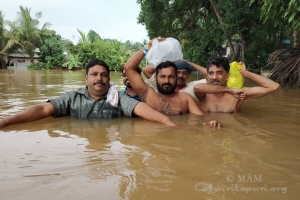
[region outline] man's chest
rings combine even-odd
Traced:
[[[70,107],[70,115],[74,117],[85,118],[113,118],[122,116],[122,112],[120,108],[121,107],[114,107],[110,105],[104,100],[98,101],[82,99],[75,99],[77,100],[73,102]]]
[[[201,109],[202,110],[208,112],[219,112],[232,113],[237,111],[237,107],[238,99],[234,98],[232,95],[228,94],[225,95],[221,97],[218,97],[212,94],[207,94],[205,98],[201,101],[200,101],[199,105]]]
[[[179,115],[181,114],[188,113],[188,108],[187,103],[182,102],[182,101],[180,98],[176,99],[177,98],[169,99],[162,98],[156,97],[151,97],[153,98],[149,98],[146,103],[152,107],[156,110],[166,115]]]

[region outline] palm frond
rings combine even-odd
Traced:
[[[274,66],[270,73],[268,77],[273,80],[279,83],[280,85],[290,87],[295,87],[300,88],[300,48],[288,48],[284,49],[280,49],[274,52],[269,56],[268,63],[273,64]]]

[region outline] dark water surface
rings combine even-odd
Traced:
[[[210,117],[223,122],[224,128],[220,130],[201,125],[206,119],[192,115],[175,116],[171,118],[179,124],[180,128],[168,128],[160,124],[139,119],[123,118],[108,120],[81,120],[69,117],[44,119],[39,121],[9,126],[0,131],[0,199],[131,199],[247,199],[299,199],[300,191],[300,128],[299,122],[300,110],[300,91],[296,89],[280,89],[274,93],[259,99],[249,101],[243,105],[240,114],[206,114]],[[58,96],[66,91],[74,90],[85,85],[84,78],[84,71],[69,72],[65,71],[32,71],[12,68],[7,70],[0,70],[0,119],[19,112],[30,106]],[[115,82],[119,89],[123,88],[120,73],[111,72],[111,80]]]

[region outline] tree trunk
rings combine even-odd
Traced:
[[[297,39],[298,32],[295,30],[293,32],[293,47],[296,48],[298,46]]]
[[[34,57],[34,53],[33,51],[33,55],[31,51],[28,55],[29,55],[31,66],[35,66]]]
[[[231,38],[228,34],[224,24],[220,15],[216,7],[214,0],[209,0],[210,4],[211,2],[211,6],[212,6],[215,13],[220,23],[222,29],[227,39],[225,40],[227,40],[227,44],[230,48],[230,52],[231,56],[230,57],[235,60],[236,56],[236,54],[233,46],[231,42]]]

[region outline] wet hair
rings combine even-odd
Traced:
[[[100,65],[106,68],[106,69],[108,73],[108,75],[110,74],[110,70],[108,65],[103,61],[99,59],[95,58],[91,60],[90,60],[88,64],[86,66],[86,75],[87,75],[89,71],[89,67],[90,68],[96,65]]]
[[[136,69],[136,73],[137,71],[141,76],[141,70],[138,66]],[[123,66],[122,64],[121,71],[120,69],[121,73],[123,73],[125,64]]]
[[[229,73],[230,66],[229,63],[228,59],[225,57],[211,57],[207,62],[206,66],[207,70],[207,72],[208,72],[211,65],[215,65],[217,68],[222,67],[223,67],[226,72]]]
[[[177,76],[177,68],[174,62],[168,61],[167,61],[160,63],[156,68],[156,75],[158,75],[159,71],[164,68],[173,67],[175,70],[176,78]]]

